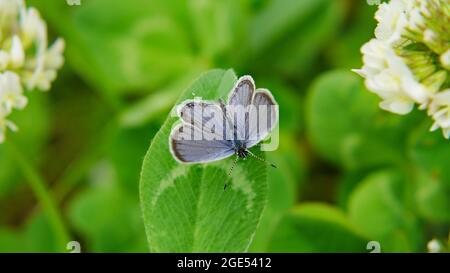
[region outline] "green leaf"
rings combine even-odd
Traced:
[[[428,120],[421,125],[417,127],[410,140],[410,154],[418,174],[417,179],[416,199],[419,212],[424,218],[435,223],[450,223],[450,171],[447,164],[450,160],[450,148],[449,141],[442,137],[441,131],[429,132],[430,122]]]
[[[55,234],[53,229],[49,223],[45,213],[39,212],[27,219],[24,227],[22,228],[13,229],[6,227],[0,227],[0,253],[4,252],[11,253],[11,252],[16,253],[54,253],[61,252],[61,247]]]
[[[68,62],[88,81],[113,100],[117,100],[117,94],[142,94],[152,89],[164,87],[175,79],[183,78],[187,71],[201,71],[212,66],[216,59],[233,57],[236,48],[240,48],[242,39],[236,39],[246,30],[244,26],[246,15],[244,11],[245,1],[233,0],[202,1],[198,0],[187,1],[183,0],[129,0],[125,6],[120,0],[105,0],[87,1],[77,8],[69,7],[64,2],[55,3],[31,0],[31,5],[38,6],[46,18],[66,41]],[[60,21],[62,15],[66,18],[63,25]]]
[[[450,162],[450,148],[449,141],[444,138],[443,137],[440,131],[432,132],[428,132],[431,125],[429,121],[420,126],[419,126],[413,135],[411,140],[410,149],[411,156],[413,160],[420,168],[431,176],[450,186],[450,169],[448,166],[448,162]]]
[[[168,140],[172,126],[179,119],[169,117],[154,138],[143,163],[140,186],[141,205],[150,249],[154,252],[239,252],[246,251],[260,219],[267,197],[266,165],[256,160],[248,160],[239,162],[230,178],[227,174],[233,160],[231,158],[210,164],[196,164],[192,165],[180,164],[175,161],[170,153]],[[204,74],[189,87],[180,98],[179,102],[192,97],[192,93],[208,100],[216,100],[220,98],[226,98],[236,80],[236,76],[232,70],[213,70]],[[225,192],[224,186],[227,182],[231,183]]]
[[[279,123],[280,129],[279,136],[280,140],[278,149],[267,154],[268,161],[276,163],[278,169],[268,168],[268,201],[250,249],[251,252],[266,252],[268,244],[272,237],[276,227],[286,212],[293,207],[298,198],[299,189],[305,181],[306,171],[306,160],[303,155],[301,147],[299,147],[298,138],[296,134],[301,128],[303,124],[303,114],[304,108],[302,103],[302,99],[297,92],[278,80],[266,77],[262,77],[256,81],[263,86],[268,88],[276,98],[278,103],[284,107],[279,108],[280,114],[280,119]]]
[[[26,227],[24,231],[24,236],[25,244],[28,250],[22,250],[22,252],[61,252],[61,247],[55,234],[45,214],[39,213],[29,220]]]
[[[52,253],[61,252],[61,248],[51,226],[50,225],[45,214],[39,212],[39,213],[31,216],[31,218],[27,219],[26,225],[22,228],[18,229],[12,229],[4,227],[0,227],[0,253],[5,252],[23,253],[26,252],[50,252]]]
[[[400,165],[404,162],[406,155],[405,139],[408,135],[409,131],[415,124],[417,117],[414,112],[407,117],[395,115],[379,109],[378,105],[379,99],[364,88],[362,80],[358,75],[349,71],[342,71],[336,70],[320,76],[313,85],[309,93],[307,105],[307,126],[309,138],[319,154],[329,160],[348,169],[363,168],[367,169],[381,166]]]
[[[142,252],[146,251],[145,233],[139,208],[139,203],[135,195],[132,195],[113,184],[109,183],[105,185],[91,187],[80,193],[73,201],[70,208],[69,215],[71,221],[75,229],[86,240],[87,244],[83,246],[84,252]],[[104,183],[107,181],[100,181],[99,182]]]
[[[242,39],[238,39],[248,30],[244,27],[247,23],[247,16],[245,9],[249,0],[219,0],[213,1],[191,0],[186,2],[189,13],[189,20],[192,25],[193,35],[195,39],[196,46],[199,50],[199,57],[203,58],[207,61],[211,61],[216,57],[220,57],[229,54],[234,54],[242,45]]]
[[[26,251],[26,249],[24,245],[24,242],[23,235],[16,231],[12,229],[1,227],[0,230],[0,253],[17,253]]]
[[[268,168],[268,201],[250,249],[251,252],[266,252],[270,241],[276,231],[276,227],[286,212],[294,206],[298,198],[299,187],[305,182],[306,170],[306,163],[304,158],[299,153],[300,147],[296,147],[296,139],[294,135],[290,135],[283,131],[280,131],[280,145],[277,150],[267,154],[268,160],[275,163],[278,169]]]
[[[399,173],[392,171],[382,171],[369,176],[363,180],[353,192],[349,199],[348,207],[350,219],[372,240],[379,241],[381,245],[381,252],[404,252],[421,251],[422,240],[418,222],[408,202],[410,193],[407,187],[411,187],[410,182]]]
[[[167,109],[168,111],[179,96],[180,92],[179,90],[183,88],[193,80],[198,75],[197,71],[190,71],[187,75],[175,81],[164,88],[156,92],[153,92],[144,98],[129,106],[120,113],[119,122],[122,127],[135,127],[142,126],[155,119],[160,117],[162,113],[166,113]]]
[[[157,125],[152,124],[137,128],[132,128],[122,129],[117,131],[108,150],[108,158],[115,171],[117,177],[117,181],[120,186],[127,191],[133,194],[138,194],[139,186],[139,179],[142,160],[145,155],[145,150],[148,146],[151,139],[156,133],[158,129]]]
[[[257,62],[256,68],[260,68],[262,73],[267,74],[267,71],[275,71],[282,74],[295,75],[298,79],[298,74],[309,72],[312,64],[316,59],[320,51],[338,30],[344,17],[343,6],[340,2],[332,0],[277,0],[275,1],[269,1],[261,11],[252,20],[249,27],[249,48],[255,62]]]
[[[343,213],[337,209],[328,205],[316,203],[305,203],[294,208],[282,219],[272,240],[269,247],[269,251],[274,252],[365,252],[368,240],[361,235],[355,227],[351,225],[349,221]]]
[[[352,192],[367,175],[367,171],[362,171],[359,170],[355,171],[348,171],[343,174],[339,179],[339,184],[337,200],[339,207],[345,211],[347,211],[348,207],[348,199],[349,199]]]
[[[255,78],[256,82],[262,86],[270,90],[276,99],[279,105],[282,105],[279,110],[279,116],[280,120],[279,124],[280,130],[285,132],[285,134],[293,134],[303,130],[305,125],[304,118],[305,105],[304,100],[305,102],[304,96],[298,92],[299,91],[279,79],[272,77],[263,76]]]
[[[437,223],[450,223],[450,186],[444,183],[435,177],[427,176],[424,172],[417,177],[418,183],[416,191],[416,195],[417,205],[419,212],[424,218],[432,222]]]
[[[135,91],[142,88],[155,86],[187,70],[192,64],[192,54],[187,35],[183,30],[183,26],[158,1],[131,0],[125,5],[107,0],[99,0],[83,4],[74,17],[77,29],[91,51],[102,72],[109,77],[104,77],[113,88],[119,91]]]
[[[165,1],[130,0],[125,6],[120,0],[98,0],[96,1],[87,1],[78,7],[70,7],[64,2],[53,3],[53,1],[31,1],[30,5],[37,6],[45,17],[66,41],[68,62],[88,81],[111,100],[117,100],[117,93],[137,93],[161,85],[173,77],[180,75],[185,71],[193,68],[193,55],[189,32],[186,31],[186,3],[177,0]],[[67,19],[61,24],[61,16]]]
[[[372,30],[374,30],[377,22],[374,18],[374,15],[378,7],[375,5],[368,5],[366,1],[352,1],[348,6],[349,11],[353,13],[352,14],[346,28],[341,31],[335,41],[329,45],[327,52],[327,58],[328,56],[335,67],[346,68],[350,69],[354,68],[358,68],[362,66],[362,58],[361,54],[358,54],[362,45],[370,40],[374,35]]]

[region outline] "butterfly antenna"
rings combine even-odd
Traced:
[[[239,158],[237,155],[231,167],[230,168],[229,173],[228,171],[228,176],[231,177],[231,174],[236,165]],[[228,183],[225,183],[224,188],[225,191],[228,185]]]
[[[256,155],[248,150],[246,151],[253,157],[269,165],[274,168],[276,168],[278,167],[274,164],[270,162],[269,162],[263,158],[260,157]]]

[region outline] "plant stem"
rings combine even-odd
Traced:
[[[45,183],[33,166],[20,150],[12,141],[8,141],[8,146],[15,160],[25,177],[47,217],[50,225],[55,233],[58,243],[58,248],[65,252],[65,245],[70,241],[70,237],[66,227],[52,197],[46,187]]]

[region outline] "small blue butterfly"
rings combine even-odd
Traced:
[[[205,163],[220,160],[235,154],[236,158],[230,170],[230,174],[239,158],[246,159],[249,155],[262,161],[267,162],[250,152],[249,148],[255,146],[269,134],[278,122],[278,105],[268,89],[255,89],[255,83],[251,76],[242,76],[236,83],[230,93],[227,105],[222,101],[187,100],[180,104],[177,113],[181,120],[172,130],[169,138],[170,150],[174,158],[180,163]],[[265,119],[261,122],[259,111],[267,109]],[[275,165],[268,163],[274,167]]]

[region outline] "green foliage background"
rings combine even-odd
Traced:
[[[83,0],[81,6],[70,6],[59,0],[28,0],[28,5],[37,7],[47,21],[51,39],[61,35],[66,41],[66,63],[49,93],[32,93],[29,106],[12,117],[21,131],[8,134],[7,143],[0,145],[0,252],[64,252],[66,239],[79,241],[84,252],[208,251],[243,251],[248,241],[253,238],[248,250],[254,252],[366,252],[367,241],[380,241],[382,252],[424,252],[429,240],[436,238],[448,245],[450,220],[450,144],[438,133],[427,132],[432,122],[419,110],[407,116],[399,116],[379,110],[377,97],[366,90],[361,79],[349,70],[361,66],[360,46],[373,36],[375,7],[362,0]],[[258,196],[268,200],[258,225],[254,222],[247,233],[233,228],[239,216],[230,212],[230,224],[221,231],[224,235],[236,232],[235,244],[208,244],[207,235],[215,232],[221,222],[207,212],[209,207],[198,208],[211,218],[211,228],[206,220],[198,225],[204,237],[198,244],[189,242],[181,247],[174,238],[170,223],[159,222],[164,211],[142,216],[142,210],[152,202],[139,195],[139,184],[142,162],[153,138],[161,127],[177,99],[191,85],[202,74],[215,68],[232,69],[239,75],[250,74],[255,78],[257,86],[270,88],[280,105],[280,146],[277,151],[265,153],[267,158],[278,165],[279,169],[267,169],[267,179],[257,171],[260,166],[247,161],[263,188]],[[44,183],[57,210],[52,213],[51,206],[36,194],[40,189],[29,180]],[[217,194],[209,181],[201,181],[200,191]],[[212,171],[215,166],[195,167],[190,175]],[[177,204],[184,202],[169,194],[167,202]],[[183,217],[184,213],[171,214],[169,209],[166,217]],[[143,169],[151,177],[153,163]],[[257,222],[260,211],[250,217]],[[56,215],[61,215],[62,223],[55,222]],[[178,183],[179,188],[196,184]],[[207,200],[197,204],[211,207]],[[207,99],[215,99],[222,94],[216,93]],[[227,212],[217,211],[218,219]],[[187,228],[185,236],[193,236]]]

